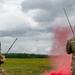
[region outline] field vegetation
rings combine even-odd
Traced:
[[[50,60],[47,58],[7,58],[6,63],[5,62],[2,66],[6,71],[8,75],[40,75],[46,71],[50,71],[52,69]]]
[[[22,53],[10,53],[8,54],[2,54],[5,55],[6,58],[47,58],[49,56],[45,54],[34,54]]]

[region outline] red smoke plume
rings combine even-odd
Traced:
[[[62,27],[59,27],[54,30],[54,35],[53,42],[52,49],[50,53],[52,54],[50,55],[65,55],[66,53],[65,47],[66,49],[66,43],[69,38],[70,38],[71,34],[70,28],[66,27],[60,28]]]
[[[53,41],[52,49],[50,53],[51,57],[50,55],[50,58],[53,62],[54,71],[48,72],[47,72],[41,75],[71,75],[71,55],[67,55],[66,52],[66,45],[67,41],[72,35],[70,29],[68,27],[64,27],[62,28],[56,28],[54,31],[54,35],[55,33]]]

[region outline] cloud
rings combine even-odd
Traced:
[[[20,2],[17,2],[17,0],[15,1],[10,0],[12,1],[7,0],[9,1],[5,1],[3,5],[2,6],[1,10],[0,11],[1,11],[0,14],[1,18],[0,16],[0,27],[1,29],[0,30],[1,34],[0,35],[1,37],[6,36],[28,36],[26,35],[31,36],[32,36],[36,34],[39,34],[43,32],[48,32],[51,30],[43,24],[41,24],[35,21],[35,18],[37,21],[37,17],[36,19],[35,14],[36,16],[39,11],[42,12],[41,10],[37,9],[35,10],[31,10],[28,12],[22,12],[21,10],[21,6],[20,6],[21,0],[20,1]],[[48,15],[46,11],[43,11],[45,13]],[[41,13],[39,14],[42,16],[43,16]],[[40,19],[42,20],[41,17]],[[45,19],[44,20],[45,22]]]
[[[68,16],[73,25],[75,24],[74,20],[75,18],[75,14],[74,16],[75,10],[75,1],[73,0],[40,0],[42,1],[38,0],[0,0],[0,39],[2,43],[3,47],[2,45],[3,52],[6,52],[6,48],[7,50],[16,37],[18,37],[19,38],[14,46],[10,52],[20,52],[37,53],[48,53],[48,51],[51,47],[53,36],[54,36],[53,29],[59,26],[63,26],[68,25],[68,23],[66,19],[65,15],[63,11],[63,7],[65,8],[68,14]]]
[[[24,0],[22,3],[22,9],[24,12],[32,10],[34,10],[38,9],[38,12],[37,10],[35,17],[34,15],[34,20],[38,22],[48,22],[53,21],[56,17],[60,16],[58,17],[63,16],[62,12],[63,14],[63,8],[66,8],[68,13],[69,13],[70,16],[73,11],[74,13],[74,9],[75,1],[73,0],[55,0],[57,1],[53,0],[40,0],[42,1],[38,0],[30,0],[32,1],[28,0]]]
[[[0,35],[2,37],[2,36],[21,36],[23,34],[27,33],[28,32],[29,33],[30,31],[34,31],[32,29],[36,29],[37,28],[37,23],[32,18],[28,16],[27,13],[23,13],[23,12],[21,12],[19,9],[16,8],[15,10],[13,10],[14,8],[12,9],[12,11],[11,11],[11,5],[9,9],[7,7],[5,8],[5,7],[2,7],[2,9],[1,9],[2,12],[0,12],[0,32],[1,34]],[[8,4],[4,4],[9,6]],[[15,5],[13,5],[15,7]],[[7,9],[6,8],[7,8]],[[6,9],[6,10],[5,9]],[[17,9],[17,10],[16,9]],[[4,10],[5,10],[5,11]]]

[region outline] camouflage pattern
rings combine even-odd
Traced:
[[[72,61],[71,65],[72,69],[71,67],[72,75],[75,75],[75,36],[73,37],[67,41],[66,50],[67,54],[72,54]]]
[[[5,60],[5,55],[4,57],[1,53],[0,56],[0,64],[1,64],[5,63],[6,59]]]
[[[5,63],[6,59],[4,58],[6,57],[1,54],[1,41],[0,43],[0,75],[7,75],[7,74],[3,68],[2,69],[1,64]]]
[[[72,59],[71,68],[72,75],[75,75],[75,59]]]
[[[6,71],[0,66],[0,75],[7,75]]]
[[[1,54],[0,55],[0,75],[7,75],[7,74],[3,68],[2,69],[1,64],[5,63],[5,61],[6,61],[4,56]]]

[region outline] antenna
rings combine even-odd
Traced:
[[[68,21],[70,27],[73,34],[74,37],[74,32],[72,28],[71,24],[67,15],[65,8],[63,8],[65,14]]]
[[[18,38],[15,39],[15,40],[9,48],[6,54],[8,54],[8,53],[14,44]]]

